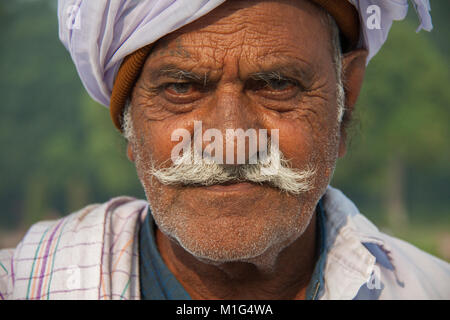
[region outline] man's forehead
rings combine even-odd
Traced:
[[[212,25],[225,29],[225,31],[229,31],[230,25],[234,23],[238,25],[243,25],[249,19],[256,21],[265,22],[270,25],[277,25],[286,20],[293,18],[297,19],[297,23],[302,23],[298,18],[296,9],[309,13],[317,18],[326,16],[324,10],[308,0],[298,0],[294,1],[290,0],[241,0],[227,1],[210,12],[191,23],[183,27],[183,29],[197,29],[205,26]]]
[[[241,2],[230,2],[230,5],[223,5],[202,18],[162,38],[154,45],[149,60],[166,64],[183,61],[187,66],[191,65],[199,70],[205,68],[204,72],[210,72],[222,68],[224,61],[240,55],[243,65],[239,66],[256,69],[270,69],[270,64],[283,65],[297,63],[307,65],[311,64],[311,60],[319,57],[318,52],[325,52],[324,47],[329,47],[331,38],[328,25],[318,18],[323,12],[318,8],[308,2],[300,1],[298,5],[293,6],[283,1],[279,3],[262,1],[245,1]]]
[[[280,32],[292,34],[300,34],[309,32],[320,29],[326,31],[328,25],[326,22],[326,14],[324,10],[310,2],[305,0],[289,1],[282,0],[274,1],[252,0],[254,1],[228,1],[199,19],[160,39],[157,43],[167,44],[167,42],[182,35],[186,38],[195,35],[210,36],[215,39],[218,45],[223,40],[240,33],[246,33],[246,37],[250,39],[264,35],[268,37],[278,37]],[[236,39],[236,45],[240,45],[239,39]],[[267,44],[271,48],[273,45]]]

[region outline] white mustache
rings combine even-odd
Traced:
[[[191,147],[191,153],[185,153],[174,163],[170,167],[162,168],[157,168],[153,163],[150,170],[152,175],[158,179],[160,183],[167,185],[185,185],[208,186],[230,182],[251,182],[261,184],[266,183],[283,191],[296,195],[311,190],[316,172],[316,170],[311,166],[304,170],[295,169],[290,167],[288,162],[278,148],[271,148],[266,158],[262,160],[258,160],[256,164],[227,165],[219,164],[207,159],[192,161],[194,158],[194,152]]]

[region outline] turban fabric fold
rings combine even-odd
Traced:
[[[121,112],[153,43],[159,39],[208,13],[226,0],[58,0],[59,37],[70,53],[82,82],[93,99],[110,108],[111,115],[115,125],[120,129],[120,120]],[[367,63],[378,52],[387,38],[389,30],[394,20],[401,20],[405,18],[408,8],[408,0],[310,0],[328,11],[335,19],[341,31],[351,48],[366,48],[369,53]],[[420,24],[417,30],[424,29],[428,31],[432,29],[429,0],[414,0],[413,3],[420,19]],[[367,22],[373,14],[378,14],[379,28],[369,28]],[[379,12],[370,10],[374,5],[379,8]]]

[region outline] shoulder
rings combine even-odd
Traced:
[[[379,231],[379,237],[384,242],[378,246],[382,250],[377,250],[373,247],[368,249],[378,258],[376,259],[380,261],[389,259],[391,266],[380,263],[380,267],[381,281],[384,274],[387,283],[389,283],[381,296],[390,299],[450,299],[450,264],[424,251],[405,241],[383,233]]]
[[[36,251],[44,250],[48,247],[49,250],[56,246],[55,242],[66,243],[72,247],[96,245],[98,241],[102,242],[105,230],[129,221],[134,222],[138,219],[141,212],[146,206],[146,202],[129,197],[116,197],[102,204],[92,204],[85,207],[60,219],[39,222],[31,226],[15,250],[14,256],[31,256],[31,258],[40,254]]]
[[[375,260],[370,279],[361,289],[358,293],[357,298],[397,299],[450,299],[450,264],[438,258],[431,255],[407,242],[379,231],[377,227],[362,214],[353,203],[339,190],[329,187],[326,193],[325,207],[330,213],[331,227],[340,232],[345,228],[345,233],[350,234],[359,241]]]
[[[31,227],[16,248],[0,254],[0,259],[10,265],[9,270],[7,289],[3,290],[0,277],[0,291],[5,290],[9,292],[9,298],[18,299],[42,299],[51,293],[51,289],[56,292],[59,285],[58,280],[71,275],[71,270],[75,267],[82,270],[84,276],[81,278],[87,283],[80,283],[80,288],[87,289],[96,286],[105,241],[109,240],[113,234],[121,234],[120,230],[125,231],[140,224],[142,214],[147,205],[145,201],[139,200],[129,197],[116,197],[102,204],[93,204],[60,219],[56,220],[38,222]],[[96,298],[96,290],[92,290],[92,298]]]

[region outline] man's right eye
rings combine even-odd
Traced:
[[[194,82],[173,82],[162,85],[160,88],[163,91],[160,91],[165,99],[169,102],[175,104],[187,104],[192,103],[203,97],[204,93],[204,88],[200,85]]]
[[[192,83],[186,82],[180,82],[176,83],[170,83],[165,86],[165,90],[170,94],[178,95],[182,95],[191,94],[194,90],[194,86]]]

